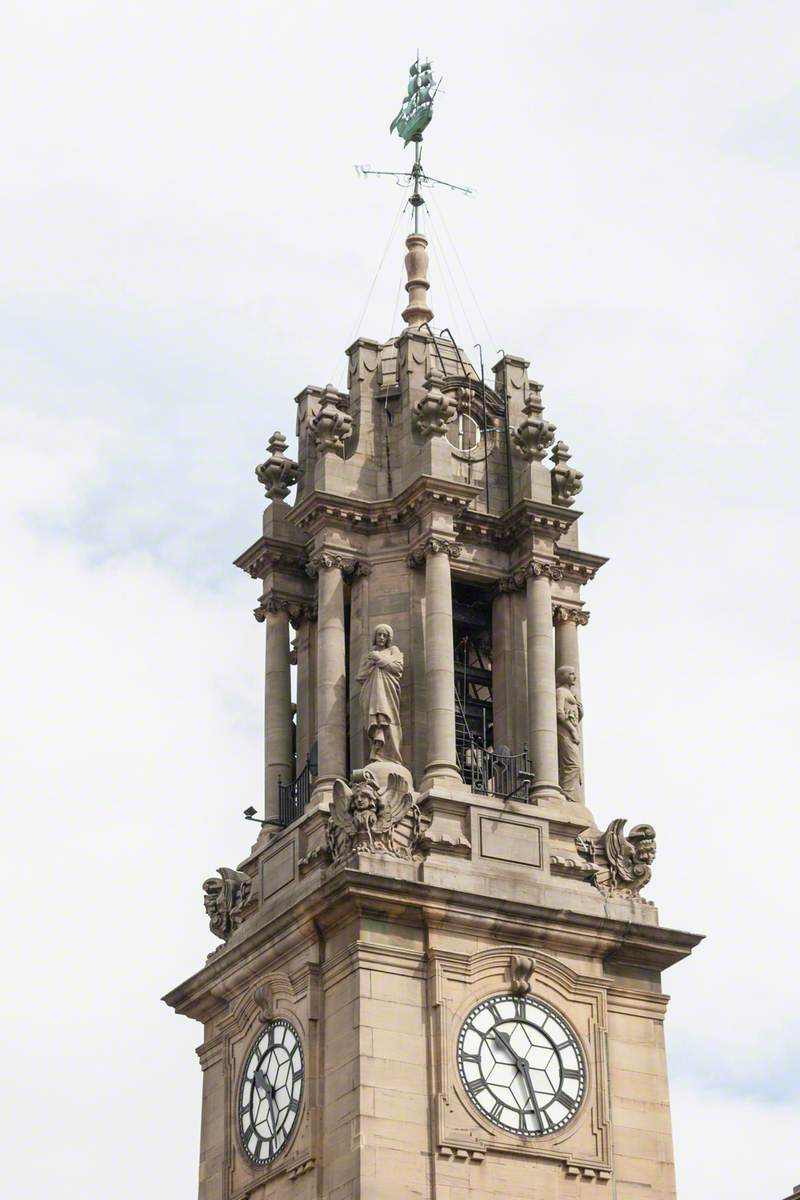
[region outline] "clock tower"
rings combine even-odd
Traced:
[[[664,927],[646,893],[657,848],[654,829],[604,812],[599,825],[587,802],[578,639],[588,620],[583,591],[606,561],[579,544],[581,475],[543,408],[542,390],[524,358],[503,354],[488,379],[446,330],[434,332],[428,298],[428,253],[414,204],[415,230],[407,236],[405,329],[387,342],[360,337],[349,349],[347,390],[309,385],[296,396],[297,462],[278,432],[256,473],[269,498],[260,537],[235,561],[261,586],[255,616],[266,632],[265,809],[261,833],[246,858],[203,883],[211,930],[222,942],[199,971],[167,995],[168,1005],[203,1024],[200,1200],[469,1200],[529,1196],[547,1200],[675,1200],[661,973],[689,954],[700,938]],[[418,61],[396,126],[415,143],[412,205],[424,181],[418,148],[432,100],[431,67]]]

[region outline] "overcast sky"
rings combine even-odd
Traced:
[[[657,826],[659,851],[650,891],[664,924],[708,934],[691,959],[664,976],[672,1000],[667,1029],[681,1200],[780,1200],[800,1178],[797,922],[798,798],[798,222],[800,207],[800,10],[796,3],[666,3],[325,4],[7,0],[0,23],[0,301],[3,422],[3,751],[0,758],[9,921],[6,929],[4,1183],[8,1196],[188,1200],[196,1195],[201,1028],[165,1009],[158,997],[201,966],[213,942],[202,911],[201,880],[244,856],[253,838],[241,810],[260,804],[263,632],[250,615],[259,589],[230,562],[258,536],[263,494],[252,473],[276,427],[294,437],[294,394],[341,377],[345,348],[357,333],[383,340],[396,332],[404,223],[393,225],[403,196],[391,181],[358,180],[353,163],[401,169],[411,157],[387,134],[418,45],[445,78],[424,150],[431,174],[476,188],[476,198],[435,193],[430,294],[438,325],[450,325],[463,345],[524,355],[584,479],[583,548],[613,557],[586,595],[593,617],[582,639],[588,800],[602,826],[618,814]]]

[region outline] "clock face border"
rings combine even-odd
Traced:
[[[301,1036],[294,1023],[286,1017],[276,1017],[269,1020],[250,1042],[244,1058],[239,1086],[236,1092],[237,1100],[236,1123],[239,1148],[246,1159],[254,1166],[262,1169],[270,1166],[284,1153],[291,1143],[299,1127],[305,1087],[305,1058]],[[289,1030],[294,1038],[295,1044],[289,1056],[289,1063],[297,1050],[300,1060],[299,1070],[300,1082],[296,1107],[293,1111],[293,1119],[280,1146],[265,1157],[259,1157],[250,1150],[246,1143],[243,1122],[245,1109],[252,1116],[251,1098],[245,1107],[244,1096],[245,1086],[248,1082],[247,1075],[252,1063],[254,1055],[258,1055],[257,1066],[261,1064],[270,1052],[271,1045],[259,1054],[260,1044],[268,1033],[277,1026],[281,1026]],[[273,1139],[260,1139],[264,1143]]]
[[[510,993],[498,993],[487,997],[472,1006],[462,1021],[456,1041],[456,1063],[458,1078],[472,1109],[484,1120],[504,1132],[531,1142],[560,1132],[578,1116],[588,1093],[588,1062],[580,1038],[567,1020],[547,1002],[532,996],[517,996]],[[539,1042],[550,1043],[558,1058],[560,1069],[558,1087],[553,1089],[553,1103],[560,1091],[563,1080],[562,1050],[570,1063],[571,1081],[577,1085],[575,1097],[568,1097],[570,1103],[566,1113],[555,1121],[548,1117],[548,1128],[526,1129],[524,1117],[520,1117],[520,1125],[516,1126],[493,1115],[475,1098],[473,1091],[486,1091],[494,1095],[490,1083],[476,1089],[476,1078],[468,1079],[465,1072],[464,1055],[465,1040],[471,1032],[482,1042],[486,1042],[485,1034],[499,1026],[512,1025],[517,1020],[534,1026],[539,1032]],[[483,1012],[489,1012],[491,1020],[485,1031],[474,1028],[474,1020]],[[546,1027],[549,1022],[554,1022],[562,1036],[558,1043],[554,1042]],[[525,1009],[536,1010],[546,1015],[543,1020],[533,1021],[531,1012],[524,1016]],[[507,1015],[496,1007],[501,1004],[514,1006],[514,1013]],[[479,1063],[477,1078],[486,1079]],[[510,1105],[501,1105],[503,1110],[514,1111]],[[562,1109],[568,1106],[559,1102]]]

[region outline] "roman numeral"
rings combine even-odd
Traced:
[[[526,1020],[526,1006],[524,1001],[520,997],[515,997],[514,1000],[515,1015],[518,1020]]]
[[[566,1095],[563,1091],[559,1091],[550,1103],[558,1102],[568,1109],[572,1107],[574,1103],[574,1099]]]
[[[493,1002],[489,1002],[488,1007],[496,1024],[499,1023],[503,1020],[499,1011]]]
[[[467,1089],[473,1097],[477,1097],[478,1093],[479,1093],[486,1089],[486,1083],[481,1079],[479,1078],[468,1083],[467,1084]]]
[[[504,1109],[504,1105],[498,1100],[494,1105],[490,1113],[491,1118],[494,1120],[500,1120],[500,1115]]]
[[[563,1069],[562,1073],[564,1078],[574,1079],[579,1080],[581,1076],[580,1071],[573,1069]]]

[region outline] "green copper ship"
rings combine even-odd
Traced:
[[[418,142],[431,120],[433,112],[433,102],[438,84],[434,85],[431,62],[417,59],[411,66],[407,94],[399,112],[391,123],[390,132],[397,131],[404,141],[405,146],[412,141]]]

